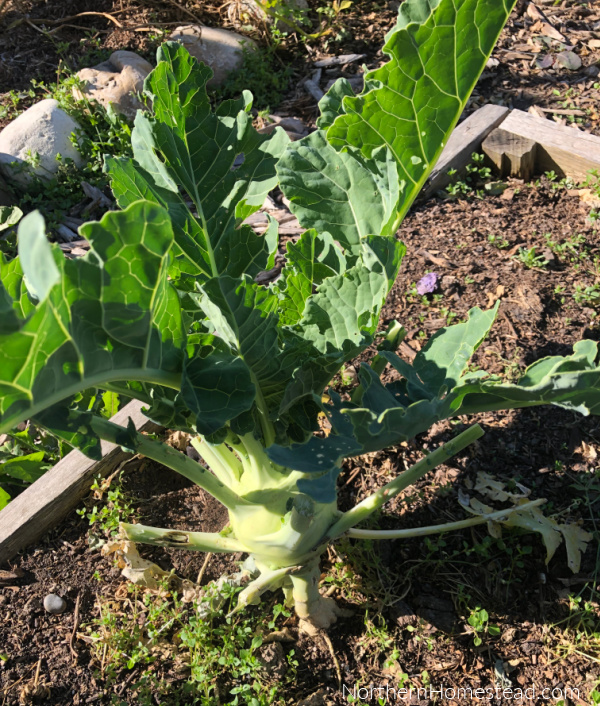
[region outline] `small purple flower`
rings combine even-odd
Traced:
[[[439,276],[437,273],[429,273],[420,279],[416,286],[417,293],[420,295],[424,295],[433,292],[438,288]]]

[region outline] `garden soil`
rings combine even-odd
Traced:
[[[567,704],[587,704],[600,677],[597,542],[591,542],[576,575],[570,571],[562,546],[548,565],[540,536],[516,531],[494,540],[484,526],[436,537],[375,543],[345,542],[332,549],[323,563],[323,580],[337,600],[354,615],[340,620],[324,638],[300,635],[293,615],[283,622],[295,640],[283,646],[298,662],[296,680],[287,688],[287,703],[295,705],[315,694],[312,704],[344,704],[343,687],[411,685],[439,689],[509,687],[538,690],[533,703],[545,703],[541,689],[580,689]],[[433,198],[414,207],[398,232],[409,251],[382,317],[382,326],[396,318],[408,329],[400,353],[409,360],[440,326],[463,319],[471,308],[501,304],[496,325],[474,358],[474,366],[513,380],[528,364],[545,355],[570,353],[574,341],[600,338],[597,318],[600,277],[600,243],[590,204],[579,191],[544,177],[530,185],[513,180],[486,190],[483,184],[473,183],[475,190],[457,197]],[[132,606],[119,570],[95,548],[88,520],[75,514],[0,570],[0,704],[138,704],[139,666],[107,680],[102,657],[87,628],[107,606],[118,615]],[[599,418],[584,418],[556,407],[476,416],[486,432],[484,438],[389,504],[378,521],[380,528],[409,528],[463,519],[459,495],[472,493],[478,471],[484,471],[509,485],[516,481],[531,490],[531,498],[547,498],[546,510],[562,521],[579,522],[598,538],[596,520],[600,498],[597,455],[600,436]],[[10,105],[9,91],[25,92],[31,79],[54,81],[61,58],[74,65],[95,50],[131,49],[151,56],[156,48],[155,29],[193,22],[190,12],[207,24],[227,26],[225,9],[209,2],[110,0],[48,0],[44,2],[3,2],[0,78],[1,103]],[[511,19],[467,109],[491,101],[528,110],[600,135],[598,76],[600,13],[595,3],[538,4],[566,42],[549,46],[524,3]],[[136,457],[123,468],[123,489],[143,523],[180,529],[215,532],[225,524],[226,515],[209,497],[168,470]],[[317,57],[363,52],[370,68],[384,60],[378,47],[395,14],[388,4],[357,0],[340,21],[345,31],[337,44],[325,38],[311,46],[289,40],[281,51],[282,60],[294,61],[295,71],[288,95],[276,111],[314,123],[317,107],[301,86]],[[340,478],[341,503],[346,509],[463,428],[467,420],[441,423],[412,443],[347,462]],[[184,579],[195,580],[205,565],[202,584],[236,570],[240,557],[223,558],[182,551],[142,548],[141,554]],[[173,694],[186,677],[168,653],[153,666],[156,676],[170,684]],[[45,613],[42,599],[52,591],[66,598],[67,610],[59,616]],[[547,59],[572,50],[582,61],[574,71],[549,65]],[[431,271],[438,275],[438,290],[424,297],[415,294],[415,283]],[[468,618],[485,608],[491,627],[476,634]],[[330,72],[332,77],[360,72],[360,62]],[[89,16],[60,20],[85,11],[110,13],[113,19]],[[227,694],[237,683],[224,677],[219,693]],[[91,496],[84,501],[88,511],[106,499]],[[429,697],[413,695],[413,703],[434,703]],[[496,696],[489,703],[507,703],[506,697]],[[443,698],[449,704],[465,703],[464,699]]]
[[[435,538],[380,542],[366,550],[361,542],[347,542],[329,553],[323,565],[323,578],[333,589],[333,594],[354,616],[340,620],[328,633],[344,685],[395,686],[403,673],[415,687],[491,688],[501,675],[514,688],[579,688],[582,702],[600,676],[598,639],[584,640],[585,630],[569,598],[596,579],[597,544],[591,542],[577,574],[570,572],[563,547],[546,566],[544,547],[537,535],[517,533],[492,542],[484,526]],[[409,331],[400,352],[409,359],[429,335],[450,319],[462,319],[473,306],[487,307],[500,299],[500,316],[489,338],[476,355],[475,365],[510,379],[539,356],[568,353],[580,338],[599,339],[595,308],[574,300],[573,293],[597,282],[598,235],[588,217],[590,208],[577,194],[544,179],[538,186],[511,181],[501,195],[427,201],[414,209],[399,232],[409,252],[382,319],[399,319]],[[90,545],[89,522],[75,514],[11,563],[13,573],[0,584],[2,607],[0,681],[5,704],[15,704],[41,664],[39,681],[48,685],[47,704],[112,703],[136,704],[136,693],[126,689],[140,674],[127,670],[107,689],[97,649],[93,655],[84,630],[107,604],[118,615],[126,609],[121,572]],[[464,518],[457,496],[470,492],[479,470],[509,484],[515,481],[530,489],[532,498],[547,498],[547,510],[594,531],[600,490],[596,469],[600,426],[597,418],[583,418],[562,410],[545,408],[476,416],[486,433],[483,439],[392,502],[378,522],[381,528],[424,526]],[[136,458],[124,468],[123,488],[142,523],[188,530],[214,531],[225,525],[226,515],[210,498],[172,472]],[[342,506],[349,507],[419,458],[423,449],[433,448],[464,428],[460,423],[441,423],[413,443],[347,462],[340,480]],[[284,620],[296,642],[285,644],[299,662],[297,679],[288,692],[291,705],[322,688],[326,703],[344,704],[330,648],[324,639],[299,635],[294,617]],[[142,547],[142,555],[194,582],[206,559],[202,553]],[[477,647],[468,618],[476,608],[484,608],[499,634],[485,635]],[[236,560],[212,555],[203,574],[203,583],[236,570]],[[414,294],[414,283],[431,270],[439,275],[440,289],[424,299]],[[535,248],[549,260],[546,266],[527,269],[515,256],[518,247]],[[65,597],[69,608],[61,615],[47,615],[41,601],[51,591]],[[155,667],[158,676],[172,682],[173,690],[184,677],[167,658]],[[391,642],[382,645],[366,626],[385,627]],[[555,255],[547,244],[575,243],[576,254],[567,247]],[[102,501],[92,496],[85,501],[88,509]],[[587,620],[598,614],[595,603]],[[224,682],[225,693],[236,684]]]

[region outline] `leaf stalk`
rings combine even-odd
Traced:
[[[138,524],[121,523],[120,528],[128,540],[157,546],[183,548],[195,551],[218,553],[236,552],[243,551],[243,546],[233,538],[224,536],[218,533],[192,532],[165,529]]]
[[[364,520],[407,487],[415,483],[420,477],[458,453],[483,435],[483,429],[478,425],[474,425],[426,456],[409,469],[396,478],[362,501],[352,509],[344,513],[340,518],[330,529],[327,535],[328,539],[334,539],[345,533],[355,525]]]
[[[126,429],[107,420],[97,417],[93,417],[91,423],[92,430],[102,439],[115,444],[131,447],[138,453],[167,466],[190,480],[213,496],[227,508],[233,510],[248,503],[227,487],[214,475],[194,460],[166,444],[143,435],[130,429]]]
[[[351,528],[347,531],[347,536],[359,539],[379,540],[390,539],[403,539],[455,531],[489,522],[501,522],[514,513],[529,510],[545,503],[546,499],[541,498],[513,508],[501,510],[465,520],[430,526],[406,529],[390,530],[371,530]]]

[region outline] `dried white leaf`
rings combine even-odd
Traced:
[[[573,573],[579,573],[581,562],[581,554],[587,549],[587,543],[593,539],[593,535],[582,528],[579,524],[574,523],[567,525],[564,524],[557,527],[563,536],[567,553],[568,565]]]
[[[478,472],[475,485],[475,489],[493,500],[497,500],[502,502],[508,500],[514,501],[529,496],[531,491],[520,483],[514,483],[520,492],[510,491],[506,490],[506,484],[497,480],[492,476],[484,472]]]

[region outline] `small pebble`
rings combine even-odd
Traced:
[[[44,607],[47,612],[53,614],[60,614],[64,612],[67,605],[65,600],[59,596],[55,594],[48,594],[44,599]]]

